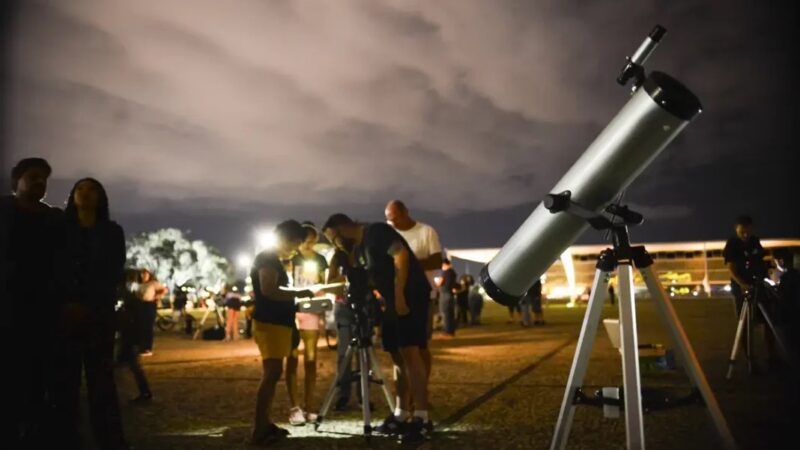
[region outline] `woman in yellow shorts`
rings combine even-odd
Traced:
[[[282,374],[283,359],[289,356],[292,349],[292,329],[295,318],[295,298],[313,297],[314,293],[308,290],[293,290],[287,289],[289,278],[281,261],[290,259],[306,236],[306,232],[297,221],[289,220],[279,224],[275,229],[276,243],[273,249],[263,251],[256,257],[251,272],[255,302],[253,313],[253,336],[262,358],[263,373],[258,390],[253,428],[251,438],[251,444],[267,445],[289,435],[288,431],[278,427],[270,420],[270,416],[276,385]]]

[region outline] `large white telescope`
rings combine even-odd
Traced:
[[[645,40],[623,70],[617,81],[623,85],[631,78],[635,79],[631,98],[551,191],[555,193],[569,191],[574,202],[599,213],[643,171],[701,110],[701,104],[697,97],[681,83],[665,73],[655,71],[645,77],[642,65],[652,52],[665,32],[663,28],[657,26]],[[489,296],[501,304],[516,302],[563,252],[569,246],[589,227],[586,221],[574,215],[551,213],[541,202],[499,252],[481,271],[480,281]]]

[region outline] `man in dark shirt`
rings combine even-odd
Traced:
[[[430,285],[420,264],[404,239],[389,225],[382,223],[364,224],[355,222],[344,214],[335,214],[329,218],[323,228],[323,232],[337,248],[347,253],[354,267],[366,269],[371,289],[377,290],[387,304],[382,325],[383,348],[391,354],[398,376],[396,385],[398,406],[394,413],[388,416],[378,431],[388,434],[401,434],[401,443],[423,442],[432,429],[428,415],[427,375],[421,352],[427,345],[427,325],[430,294]],[[406,424],[410,414],[405,393],[409,388],[416,408],[413,418]]]
[[[455,304],[454,291],[456,287],[457,279],[457,275],[449,259],[445,258],[442,263],[442,271],[439,280],[437,284],[439,289],[439,307],[443,322],[443,332],[445,336],[452,337],[455,335],[456,324],[455,317]]]
[[[756,301],[767,301],[766,291],[763,285],[767,274],[767,268],[764,258],[765,253],[758,237],[753,234],[753,219],[749,216],[743,215],[738,218],[735,225],[735,236],[729,238],[723,251],[724,260],[731,275],[731,290],[735,298],[737,318],[741,316],[741,310],[746,295],[754,295]],[[767,351],[768,365],[776,365],[778,360],[775,345],[775,339],[771,331],[765,329],[764,336]],[[759,325],[763,325],[763,317],[757,312],[752,319]],[[767,310],[772,311],[775,305],[765,303]],[[747,339],[751,339],[755,334],[747,335]],[[760,369],[754,368],[755,372]]]
[[[764,250],[758,238],[753,235],[753,221],[749,216],[743,215],[738,218],[735,225],[735,236],[729,238],[725,246],[723,253],[725,263],[731,275],[731,289],[735,299],[737,316],[740,316],[744,294],[752,289],[756,280],[761,281],[766,275],[766,266],[764,262]]]
[[[10,448],[41,442],[44,437],[42,418],[46,416],[45,398],[52,381],[46,376],[53,372],[49,366],[54,346],[54,337],[59,309],[56,278],[56,262],[63,240],[63,219],[61,211],[43,202],[51,169],[46,160],[39,158],[28,158],[20,161],[11,172],[13,195],[0,197],[0,256],[2,263],[0,274],[0,292],[7,308],[0,320],[0,338],[6,345],[8,367],[0,372],[2,385],[7,387],[7,399],[3,403],[4,417],[2,430]],[[21,319],[32,314],[36,325],[34,332],[30,333],[29,322]]]

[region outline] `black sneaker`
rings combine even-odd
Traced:
[[[273,423],[270,426],[271,433],[273,433],[281,437],[288,437],[291,433],[286,429],[279,427]]]
[[[403,427],[403,431],[400,436],[398,441],[402,444],[417,444],[425,442],[428,438],[427,426],[428,424],[424,422],[422,418],[415,417]],[[432,431],[432,424],[429,420],[430,425]]]
[[[260,436],[252,436],[247,442],[248,444],[260,446],[269,446],[289,436],[289,431],[279,427],[273,423],[269,425],[268,429]]]
[[[396,416],[391,412],[384,420],[382,424],[376,427],[375,431],[378,433],[391,436],[396,435],[403,433],[406,424],[398,420]]]
[[[151,393],[143,393],[138,396],[130,400],[129,403],[136,405],[142,405],[147,404],[151,402],[153,397]]]

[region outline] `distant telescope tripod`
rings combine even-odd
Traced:
[[[756,279],[752,288],[743,293],[743,301],[740,313],[727,373],[726,378],[732,379],[737,357],[741,346],[745,347],[745,356],[747,361],[748,373],[752,374],[754,370],[754,353],[752,345],[752,337],[755,330],[753,322],[759,313],[772,334],[775,343],[789,363],[795,364],[786,346],[765,305],[765,300],[774,302],[778,300],[776,296],[764,282]]]
[[[594,229],[612,231],[613,249],[606,249],[599,257],[591,292],[550,450],[565,449],[577,404],[622,408],[625,414],[627,449],[644,449],[643,402],[640,373],[635,300],[633,281],[633,266],[640,271],[658,313],[668,330],[677,348],[678,353],[694,386],[694,392],[689,398],[674,400],[662,400],[661,405],[649,400],[648,409],[665,409],[667,405],[676,406],[701,402],[705,404],[725,448],[734,450],[736,446],[729,428],[673,307],[655,273],[652,259],[643,246],[630,246],[628,226],[643,223],[643,216],[623,206],[611,205],[605,211],[622,220],[615,222],[570,200],[569,191],[560,194],[549,195],[544,204],[552,213],[565,212],[586,219]],[[587,370],[591,351],[600,321],[609,280],[615,270],[618,277],[621,351],[622,355],[623,389],[620,395],[603,395],[606,391],[593,398],[583,392],[582,387]]]
[[[216,298],[211,298],[209,302],[206,303],[206,310],[193,336],[193,340],[198,340],[202,334],[204,325],[211,313],[214,313],[216,317],[216,322],[217,326],[221,327],[225,327],[225,318],[222,311],[223,307],[218,304]]]
[[[390,394],[382,375],[380,366],[372,345],[373,329],[367,314],[351,305],[355,312],[354,337],[348,344],[347,350],[339,366],[335,377],[322,404],[317,420],[314,425],[317,431],[328,413],[335,396],[343,389],[349,389],[352,383],[359,379],[361,396],[364,438],[369,441],[372,434],[370,396],[370,382],[380,385],[390,410],[394,411],[394,405]],[[351,358],[354,353],[357,354],[358,370],[351,371],[349,377],[345,377],[346,371],[351,362]],[[340,340],[339,345],[344,345]]]

